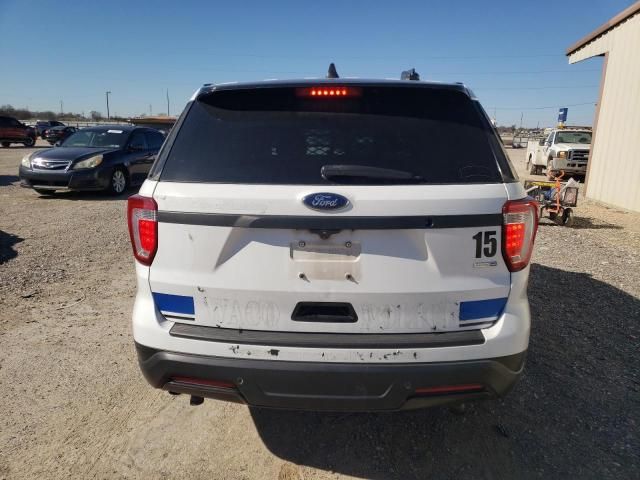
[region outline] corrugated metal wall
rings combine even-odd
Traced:
[[[590,163],[586,189],[586,195],[590,198],[612,205],[640,212],[640,14],[636,14],[603,35],[569,56],[569,63],[574,63],[591,57],[608,53],[604,81]]]

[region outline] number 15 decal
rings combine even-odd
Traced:
[[[497,252],[497,237],[496,239],[497,231],[486,231],[482,232],[479,232],[471,238],[475,241],[475,258],[488,257],[494,257]]]

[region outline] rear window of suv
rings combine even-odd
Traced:
[[[454,89],[417,87],[346,86],[342,97],[317,97],[307,87],[238,89],[222,90],[202,95],[192,103],[170,146],[165,151],[160,177],[161,181],[256,184],[304,184],[317,185],[339,183],[378,184],[408,183],[406,180],[340,177],[339,181],[322,177],[322,166],[361,166],[410,172],[413,184],[496,183],[504,181],[501,171],[511,169],[483,112],[465,93]]]

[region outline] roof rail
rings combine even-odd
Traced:
[[[401,72],[401,80],[408,80],[417,81],[421,80],[419,75],[415,70],[415,68],[412,68],[412,69]]]

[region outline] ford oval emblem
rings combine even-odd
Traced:
[[[302,200],[305,205],[313,210],[326,211],[338,210],[345,208],[349,205],[349,200],[345,197],[341,195],[333,193],[322,192],[318,193],[313,193],[306,196]]]

